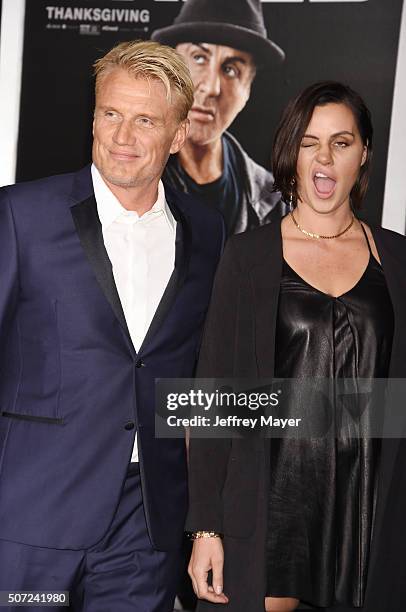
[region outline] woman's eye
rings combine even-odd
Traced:
[[[302,142],[301,145],[302,148],[308,148],[313,146],[316,144],[313,142]]]
[[[346,148],[348,145],[348,143],[344,141],[338,141],[334,144],[338,147],[341,148]]]

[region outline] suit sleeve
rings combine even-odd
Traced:
[[[0,340],[3,351],[8,332],[10,322],[14,314],[16,306],[18,293],[18,260],[16,236],[14,222],[7,190],[3,188],[0,191]]]
[[[234,352],[236,330],[240,272],[238,266],[232,238],[227,243],[216,274],[211,301],[206,321],[197,369],[197,378],[231,378],[233,374]],[[222,490],[226,479],[231,443],[231,439],[205,439],[192,437],[190,441],[189,454],[189,510],[186,526],[187,531],[195,531],[202,530],[223,532]]]

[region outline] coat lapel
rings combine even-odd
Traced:
[[[265,227],[269,231],[263,231],[258,244],[258,250],[254,255],[255,260],[261,262],[251,268],[250,273],[255,315],[255,335],[257,370],[260,378],[273,378],[274,372],[275,353],[274,354],[277,313],[282,266],[282,249],[281,226],[280,219]]]
[[[175,260],[174,269],[169,280],[139,351],[141,353],[157,333],[162,325],[178,294],[184,282],[187,275],[191,253],[192,235],[190,224],[188,217],[183,213],[175,202],[174,194],[166,190],[166,198],[170,209],[177,223],[176,228],[175,253]]]
[[[380,257],[383,270],[393,306],[395,322],[394,339],[391,358],[390,369],[390,377],[397,378],[406,378],[406,362],[405,358],[406,352],[406,283],[404,271],[406,264],[406,258],[401,251],[397,250],[393,239],[387,242],[386,237],[393,238],[389,233],[388,237],[380,228],[372,229],[377,249]]]
[[[101,223],[98,216],[96,200],[93,195],[71,207],[71,212],[80,241],[84,251],[91,265],[96,278],[118,321],[129,338],[129,333],[121,303],[114,280],[112,267],[105,248],[103,239]]]
[[[114,279],[112,267],[104,243],[101,223],[99,218],[91,178],[90,165],[76,174],[72,195],[74,203],[71,207],[71,213],[81,244],[95,275],[96,279],[122,328],[133,350],[134,350],[120,299]],[[159,330],[175,300],[184,282],[187,275],[191,253],[192,237],[190,222],[188,217],[179,206],[179,196],[169,190],[165,189],[166,198],[170,209],[176,221],[175,263],[173,271],[142,344],[139,353],[148,345]]]
[[[401,261],[401,254],[396,249],[392,236],[385,233],[379,228],[371,228],[384,272],[385,278],[392,303],[394,312],[394,333],[389,373],[389,378],[406,378],[406,311],[405,307],[406,301],[406,283],[404,275],[406,261]],[[392,479],[401,441],[401,436],[406,433],[399,431],[399,438],[384,438],[382,444],[382,451],[378,503],[376,514],[376,541],[379,541],[379,533],[383,525],[385,510],[387,506]],[[379,563],[379,559],[376,558],[377,550],[370,564]],[[397,401],[400,396],[397,392]],[[390,240],[386,240],[387,235]],[[389,396],[389,405],[391,401]],[[389,425],[390,429],[394,427]]]

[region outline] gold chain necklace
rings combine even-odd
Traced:
[[[302,233],[311,238],[318,239],[332,239],[337,238],[341,236],[347,232],[352,226],[354,222],[355,216],[353,215],[350,223],[344,230],[337,234],[328,236],[324,235],[320,235],[315,233],[309,232],[302,228],[297,222],[294,216],[293,211],[290,211],[290,215],[294,224]]]

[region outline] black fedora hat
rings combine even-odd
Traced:
[[[154,31],[151,36],[152,40],[172,46],[185,42],[203,42],[227,46],[252,53],[258,65],[284,59],[285,53],[279,46],[267,37],[260,0],[187,0],[172,25]]]

